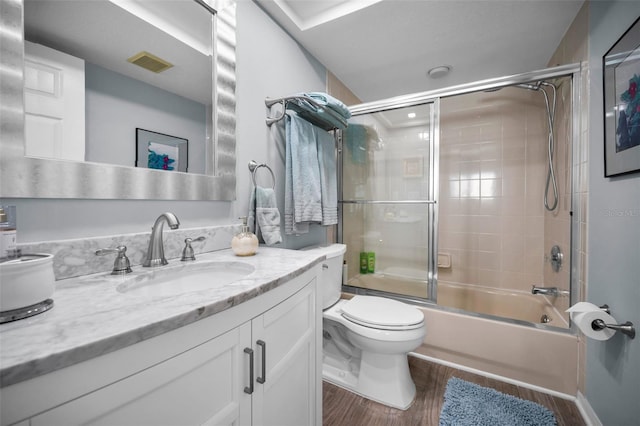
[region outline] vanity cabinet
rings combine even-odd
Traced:
[[[11,411],[1,416],[3,425],[28,420],[31,426],[88,424],[95,425],[265,425],[292,426],[321,424],[321,361],[319,351],[321,321],[316,286],[316,268],[292,280],[240,305],[191,324],[120,350],[37,378],[2,389],[3,409]],[[50,394],[57,389],[63,394],[58,396]]]
[[[314,308],[316,302],[312,284],[252,321],[252,335],[258,363],[255,368],[256,374],[252,405],[253,425],[293,426],[310,425],[316,424],[315,420],[316,410],[314,406],[318,395],[321,400],[321,369],[317,369],[316,361],[321,362],[320,347],[316,343],[316,329],[320,335],[323,328],[315,328]]]
[[[251,413],[246,400],[241,393],[243,345],[250,339],[250,326],[245,324],[239,327],[161,363],[32,418],[30,426],[71,425],[87,424],[98,425],[191,425],[208,424],[213,425],[250,424]]]

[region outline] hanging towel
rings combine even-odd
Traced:
[[[308,223],[295,223],[294,216],[294,208],[292,168],[292,159],[290,146],[287,139],[285,157],[285,230],[285,234],[289,235],[296,234],[304,234],[309,232],[309,227]],[[289,117],[284,118],[287,122],[286,126],[288,131],[289,126],[288,123]]]
[[[257,186],[255,189],[256,220],[259,231],[264,242],[269,246],[282,242],[280,227],[280,214],[277,205],[274,189]]]
[[[321,192],[317,145],[317,132],[315,127],[307,121],[295,116],[291,116],[288,141],[290,145],[292,158],[292,174],[294,209],[294,219],[296,223],[305,222],[322,222]]]
[[[258,186],[254,186],[250,195],[249,210],[247,223],[251,232],[255,233],[259,239],[268,245],[271,245],[282,242],[280,227],[280,214],[278,209],[274,190],[270,188],[265,188]]]
[[[285,234],[299,234],[308,232],[308,222],[322,222],[322,213],[320,177],[317,154],[316,130],[312,124],[293,114],[285,116],[286,137],[285,186]]]
[[[320,130],[317,134],[318,158],[320,173],[321,196],[322,206],[322,225],[333,225],[338,223],[337,206],[337,178],[335,154],[335,141],[332,135]]]
[[[257,235],[258,235],[258,228],[256,220],[256,189],[254,185],[250,193],[249,209],[247,217],[247,224],[250,231]]]
[[[367,157],[367,148],[368,134],[367,129],[365,126],[358,124],[352,124],[346,129],[344,137],[346,146],[350,153],[352,162],[356,164],[365,164]]]

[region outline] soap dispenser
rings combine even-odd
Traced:
[[[16,239],[15,208],[16,206],[0,206],[0,258],[11,258],[17,256]]]
[[[247,216],[239,217],[243,222],[242,231],[233,237],[231,243],[231,247],[234,253],[238,256],[249,256],[254,255],[257,251],[259,245],[257,236],[249,230],[247,223]]]

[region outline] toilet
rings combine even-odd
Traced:
[[[426,333],[423,314],[419,309],[398,301],[381,297],[357,295],[350,299],[341,299],[342,267],[346,246],[342,244],[334,244],[327,247],[317,247],[309,249],[321,251],[326,257],[323,266],[319,289],[323,299],[323,379],[371,400],[399,409],[406,410],[413,402],[416,391],[415,385],[410,375],[407,354],[421,345]]]

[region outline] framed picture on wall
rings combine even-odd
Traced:
[[[605,178],[640,171],[640,17],[622,36],[603,57],[605,146]]]
[[[135,166],[161,170],[187,172],[188,164],[188,140],[186,139],[160,133],[138,128],[136,128],[136,157]]]

